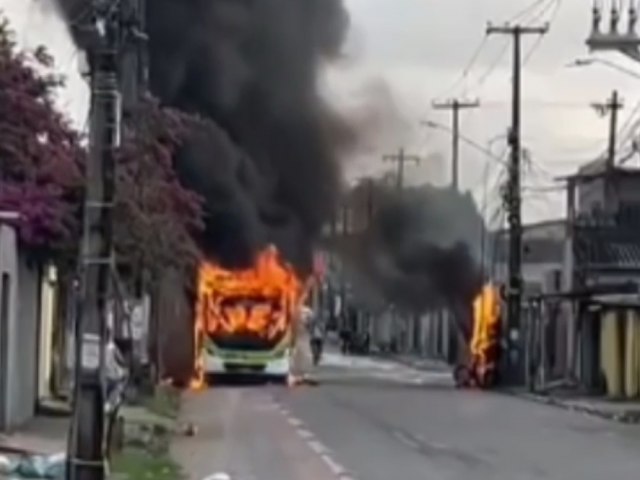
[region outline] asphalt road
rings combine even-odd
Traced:
[[[384,480],[603,480],[632,480],[640,476],[640,427],[622,425],[500,394],[453,389],[446,373],[417,371],[397,365],[366,359],[346,359],[330,354],[319,373],[320,386],[290,389],[271,387],[241,389],[220,387],[190,400],[186,409],[199,418],[201,430],[197,437],[177,442],[178,459],[185,463],[194,480],[199,480],[215,472],[226,472],[234,480],[323,480],[327,479]]]

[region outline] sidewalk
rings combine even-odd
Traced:
[[[624,401],[590,396],[559,394],[546,394],[532,393],[519,388],[514,390],[502,390],[517,397],[573,411],[579,412],[609,420],[629,424],[640,424],[640,400],[630,400]]]
[[[376,352],[372,352],[371,355],[378,358],[399,363],[406,366],[420,370],[426,370],[440,372],[445,372],[452,371],[452,367],[442,360],[422,357],[412,355],[390,354]]]
[[[549,394],[533,393],[523,388],[498,389],[495,392],[508,394],[520,398],[568,410],[575,411],[617,422],[629,424],[640,424],[640,398],[636,401],[618,401],[600,397],[587,396],[576,393],[555,393]],[[442,360],[427,359],[410,355],[391,355],[374,353],[375,356],[400,363],[419,370],[440,371],[451,371],[451,367]]]
[[[66,451],[67,436],[69,423],[69,419],[62,417],[36,416],[16,432],[9,434],[0,434],[0,453],[9,450],[18,450],[49,455]]]

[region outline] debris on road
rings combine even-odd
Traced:
[[[0,456],[0,476],[6,476],[12,479],[41,479],[64,480],[67,460],[66,454],[61,453],[50,455],[33,454],[11,455],[6,455]]]

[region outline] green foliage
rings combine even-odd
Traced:
[[[166,456],[159,456],[140,449],[127,449],[122,452],[114,456],[111,467],[112,473],[112,478],[126,480],[140,480],[144,479],[157,480],[184,480],[185,476],[180,466]]]
[[[21,242],[32,250],[54,258],[76,258],[80,236],[84,187],[84,166],[87,158],[79,135],[55,108],[54,95],[64,83],[61,77],[52,73],[55,66],[52,58],[43,47],[29,54],[17,50],[8,22],[5,18],[0,25],[0,210],[17,211],[20,215],[17,225]],[[152,99],[147,99],[136,114],[134,124],[126,126],[123,144],[117,153],[116,204],[114,222],[116,251],[120,265],[125,264],[135,277],[157,278],[161,270],[170,267],[191,272],[201,255],[193,237],[202,227],[202,202],[199,196],[181,185],[172,166],[175,154],[194,119],[177,111],[162,107]]]
[[[203,228],[202,213],[203,202],[199,196],[182,186],[176,175],[173,165],[174,156],[188,130],[193,119],[177,111],[162,107],[152,99],[147,99],[135,116],[135,125],[127,129],[122,148],[118,156],[116,219],[116,236],[119,259],[149,279],[157,278],[161,270],[171,267],[190,272],[200,257],[200,252],[192,236]]]

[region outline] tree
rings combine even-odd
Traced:
[[[80,134],[73,129],[66,118],[54,108],[54,95],[64,84],[63,78],[53,73],[54,61],[43,47],[30,54],[17,50],[8,22],[5,18],[0,23],[0,210],[17,211],[20,215],[17,225],[21,242],[31,250],[55,259],[77,259],[83,204],[84,166],[87,158]],[[190,271],[201,256],[193,236],[203,227],[201,198],[180,184],[173,167],[174,156],[189,128],[199,120],[180,112],[162,107],[152,99],[145,99],[135,117],[135,125],[126,125],[122,147],[117,152],[115,222],[115,246],[119,264],[137,279],[158,277],[160,270],[169,267]]]
[[[0,17],[0,210],[10,210],[21,214],[17,224],[20,241],[34,252],[49,255],[74,252],[79,230],[79,208],[82,196],[82,166],[85,156],[80,136],[71,126],[68,120],[54,107],[54,94],[64,83],[63,78],[52,73],[54,65],[52,58],[43,47],[30,54],[17,50],[7,19]]]
[[[115,227],[118,258],[138,281],[159,278],[161,271],[171,266],[190,275],[202,255],[193,237],[203,228],[203,201],[198,195],[182,186],[175,172],[173,164],[175,155],[189,129],[197,120],[185,114],[169,108],[161,107],[155,100],[147,98],[134,116],[136,124],[125,129],[125,137],[117,159]]]

